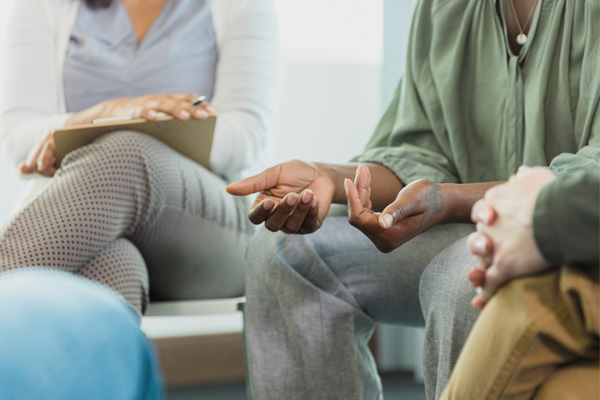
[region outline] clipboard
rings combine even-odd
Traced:
[[[67,154],[78,148],[89,144],[102,135],[123,130],[132,130],[145,133],[161,141],[178,152],[209,169],[209,160],[217,117],[209,116],[203,120],[191,119],[187,121],[183,121],[167,116],[151,121],[141,118],[126,121],[79,125],[54,131],[53,134],[55,149],[56,164],[58,168]]]

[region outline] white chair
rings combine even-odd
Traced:
[[[245,303],[245,297],[183,301],[150,302],[142,321],[142,329],[155,344],[159,355],[166,385],[171,387],[187,385],[239,381],[245,380],[246,371],[243,332],[243,307]]]

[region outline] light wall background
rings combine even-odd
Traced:
[[[296,158],[315,161],[344,162],[360,152],[366,143],[392,94],[404,69],[407,36],[414,0],[274,0],[278,11],[281,39],[285,60],[285,75],[279,113],[274,125],[272,164]],[[417,380],[420,376],[420,330],[408,328],[384,326],[378,333],[382,369],[415,369]],[[0,154],[0,224],[5,223],[19,190],[20,180],[14,168]],[[9,10],[15,0],[0,0],[0,42],[3,37]]]

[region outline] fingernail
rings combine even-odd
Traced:
[[[185,110],[182,110],[179,112],[179,116],[184,119],[190,118],[190,116],[191,116],[189,112]]]
[[[381,225],[384,229],[389,229],[392,225],[393,221],[393,217],[389,214],[385,214],[380,217]]]
[[[313,199],[311,203],[311,208],[315,208],[317,207],[317,203],[318,203],[317,197],[313,197]]]
[[[274,204],[272,200],[268,199],[263,202],[263,208],[268,211],[269,210],[273,208]]]
[[[484,239],[477,239],[475,242],[475,247],[483,254],[487,253],[486,252],[486,243]]]
[[[201,109],[196,109],[194,112],[197,117],[206,117],[208,116],[207,112]]]
[[[347,197],[348,195],[348,184],[350,181],[349,179],[345,178],[344,183],[345,190]]]
[[[151,118],[155,118],[157,115],[156,111],[152,110],[150,110],[149,112],[148,110],[147,116]]]
[[[41,160],[37,162],[37,168],[38,170],[42,170],[43,164],[43,160],[42,162]]]
[[[297,204],[299,197],[296,193],[293,193],[289,195],[287,199],[287,203],[289,206],[293,206]]]
[[[482,297],[483,299],[483,292],[484,294],[483,288],[479,286],[480,287],[476,287],[475,290],[478,296]]]
[[[313,194],[313,192],[309,190],[308,190],[304,192],[302,196],[302,202],[306,204],[307,204],[311,201]]]
[[[478,221],[483,223],[487,224],[489,220],[489,216],[487,212],[482,210],[481,210],[477,212],[477,215]]]

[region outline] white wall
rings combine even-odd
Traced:
[[[20,185],[20,181],[15,168],[7,162],[0,153],[0,189],[0,216],[0,226],[4,223],[8,217]],[[2,43],[7,20],[8,20],[8,11],[15,0],[0,0],[0,43]]]
[[[285,79],[279,115],[274,128],[274,163],[296,158],[315,161],[344,162],[361,151],[372,132],[381,114],[381,77],[383,52],[383,0],[307,0],[301,1],[275,0],[279,16],[281,40],[285,58]]]

